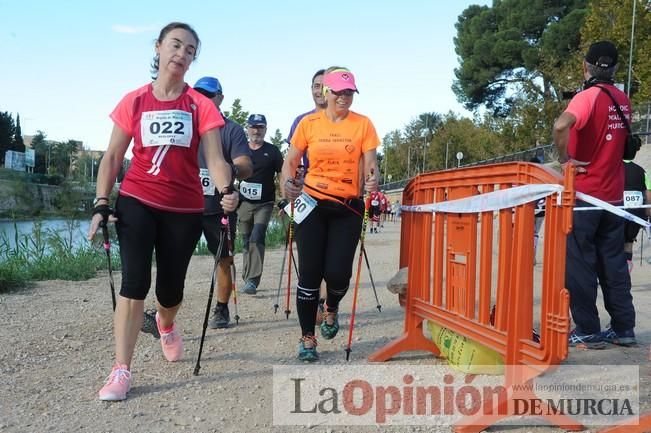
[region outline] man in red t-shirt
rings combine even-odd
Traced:
[[[573,213],[573,232],[567,237],[566,286],[570,293],[570,308],[576,327],[570,335],[569,344],[576,347],[598,349],[604,348],[606,342],[626,346],[636,344],[634,331],[635,323],[635,312],[632,300],[630,278],[623,249],[624,237],[624,219],[604,210],[593,210]],[[586,81],[584,89],[573,98],[565,111],[554,123],[553,136],[563,168],[569,163],[577,166],[575,184],[576,190],[614,204],[622,204],[624,188],[624,168],[622,160],[627,133],[626,125],[619,115],[617,108],[629,119],[632,111],[628,97],[613,85],[618,55],[616,47],[610,41],[601,41],[591,45],[585,57],[583,68]],[[598,283],[602,288],[605,307],[611,317],[610,326],[602,333],[596,304]],[[590,206],[584,202],[577,200],[576,206]]]

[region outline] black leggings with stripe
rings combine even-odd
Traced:
[[[348,207],[334,201],[320,200],[314,210],[299,224],[295,225],[300,277],[297,290],[297,310],[303,335],[314,335],[315,322],[321,281],[325,280],[327,287],[327,297],[326,302],[329,311],[336,311],[349,286],[355,253],[360,236],[364,206],[362,200],[352,199],[347,202]]]

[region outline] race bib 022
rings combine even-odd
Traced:
[[[144,147],[171,145],[173,146],[190,147],[193,132],[192,121],[192,113],[181,110],[162,110],[158,111],[153,111],[143,112],[141,118],[141,131],[142,143]]]

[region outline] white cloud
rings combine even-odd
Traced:
[[[133,26],[116,24],[111,27],[113,31],[118,33],[133,34],[149,32],[157,29],[156,27],[151,25],[147,26]]]

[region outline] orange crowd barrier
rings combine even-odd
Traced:
[[[498,352],[505,358],[505,386],[509,395],[497,408],[482,410],[476,415],[466,417],[454,427],[457,432],[478,432],[515,413],[513,399],[536,399],[533,388],[520,385],[531,383],[532,379],[553,368],[568,356],[569,308],[569,294],[564,286],[566,238],[571,229],[574,200],[574,168],[568,169],[564,178],[557,172],[542,165],[518,162],[473,167],[422,174],[413,179],[404,190],[402,203],[407,206],[443,202],[528,184],[561,184],[564,189],[547,197],[542,249],[542,281],[534,285],[534,202],[499,210],[470,213],[437,213],[406,212],[402,213],[401,234],[400,268],[408,267],[408,288],[403,300],[405,308],[404,335],[369,356],[369,361],[385,361],[404,351],[426,350],[439,357],[440,349],[423,334],[423,320],[432,321]],[[546,415],[547,421],[569,430],[580,430],[584,427],[575,420],[562,414]],[[540,339],[533,339],[532,330],[535,326],[540,328]],[[491,305],[495,305],[494,325],[491,321]],[[535,306],[535,296],[540,298],[539,306]]]

